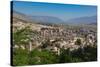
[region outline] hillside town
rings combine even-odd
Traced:
[[[58,55],[60,55],[60,50],[63,49],[70,49],[70,51],[72,51],[79,48],[83,48],[82,49],[87,46],[92,46],[92,47],[96,46],[97,42],[97,36],[96,32],[97,34],[96,30],[95,30],[91,28],[89,29],[88,27],[88,29],[84,27],[71,26],[65,25],[57,25],[59,26],[50,25],[50,26],[38,24],[32,23],[27,23],[27,22],[25,23],[24,21],[16,19],[13,19],[13,31],[15,32],[19,30],[26,28],[24,27],[29,27],[29,28],[32,32],[28,34],[25,35],[29,37],[29,39],[23,39],[20,41],[24,41],[24,42],[28,40],[29,40],[27,44],[28,45],[21,45],[23,44],[17,45],[19,44],[14,44],[13,48],[17,48],[17,49],[21,47],[24,51],[24,49],[29,49],[27,50],[31,51],[35,49],[37,49],[41,51],[43,49],[45,49],[53,52],[57,54]]]

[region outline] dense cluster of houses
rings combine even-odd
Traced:
[[[50,27],[44,27],[38,28],[40,29],[36,32],[39,32],[35,35],[30,37],[31,38],[31,42],[30,40],[28,46],[27,44],[27,49],[30,51],[34,50],[36,48],[40,49],[38,50],[44,49],[49,50],[55,52],[58,56],[60,53],[60,49],[68,49],[69,47],[70,51],[72,51],[79,48],[83,48],[88,45],[93,46],[95,46],[97,43],[97,35],[95,31],[83,28],[73,28],[75,27],[71,28],[58,27],[54,27],[52,26]],[[25,46],[21,45],[22,50],[23,49],[26,49]],[[78,39],[80,40],[80,44],[78,44],[76,43]],[[40,47],[43,46],[45,44],[47,44],[46,47],[42,48]],[[15,45],[14,48],[19,48],[19,46]]]

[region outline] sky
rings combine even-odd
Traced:
[[[97,14],[97,6],[83,5],[68,4],[64,4],[50,3],[46,3],[36,2],[32,2],[18,1],[13,1],[13,11],[15,11],[31,16],[50,16],[57,17],[63,20],[64,21],[75,18],[83,17],[92,16],[96,16]]]

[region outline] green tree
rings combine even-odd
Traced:
[[[81,45],[81,39],[77,39],[75,43],[77,45]]]
[[[18,49],[14,49],[13,52],[13,64],[14,66],[21,65],[27,65],[29,60],[28,57],[29,59],[28,55],[28,51],[26,50]]]
[[[53,53],[49,51],[45,50],[40,51],[36,50],[33,50],[30,54],[29,59],[30,57],[29,62],[30,65],[37,64],[48,64],[57,63],[57,59],[58,60],[56,55]]]
[[[42,49],[46,48],[46,47],[51,45],[50,40],[48,38],[44,43],[43,41],[41,48],[44,48]]]
[[[33,35],[31,29],[30,31],[29,27],[26,27],[20,30],[15,31],[17,32],[13,32],[13,45],[15,45],[15,44],[19,46],[22,45],[24,45],[26,47],[28,43],[29,45],[29,41],[32,39],[30,39],[32,35]]]

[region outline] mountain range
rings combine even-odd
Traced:
[[[34,22],[44,24],[91,24],[89,25],[93,24],[96,25],[97,23],[97,16],[96,15],[94,16],[86,17],[88,16],[84,17],[82,17],[66,20],[68,21],[65,21],[57,17],[49,16],[29,16],[19,12],[13,11],[13,17],[19,18],[28,22]]]
[[[86,15],[86,17],[82,17],[71,19],[66,22],[69,22],[71,24],[97,24],[97,16],[95,15],[96,16],[91,16],[87,17]]]
[[[64,21],[57,17],[49,16],[29,16],[15,11],[13,13],[13,17],[19,18],[24,20],[30,22],[42,23],[46,24],[47,23],[53,23],[57,24],[65,22]]]

